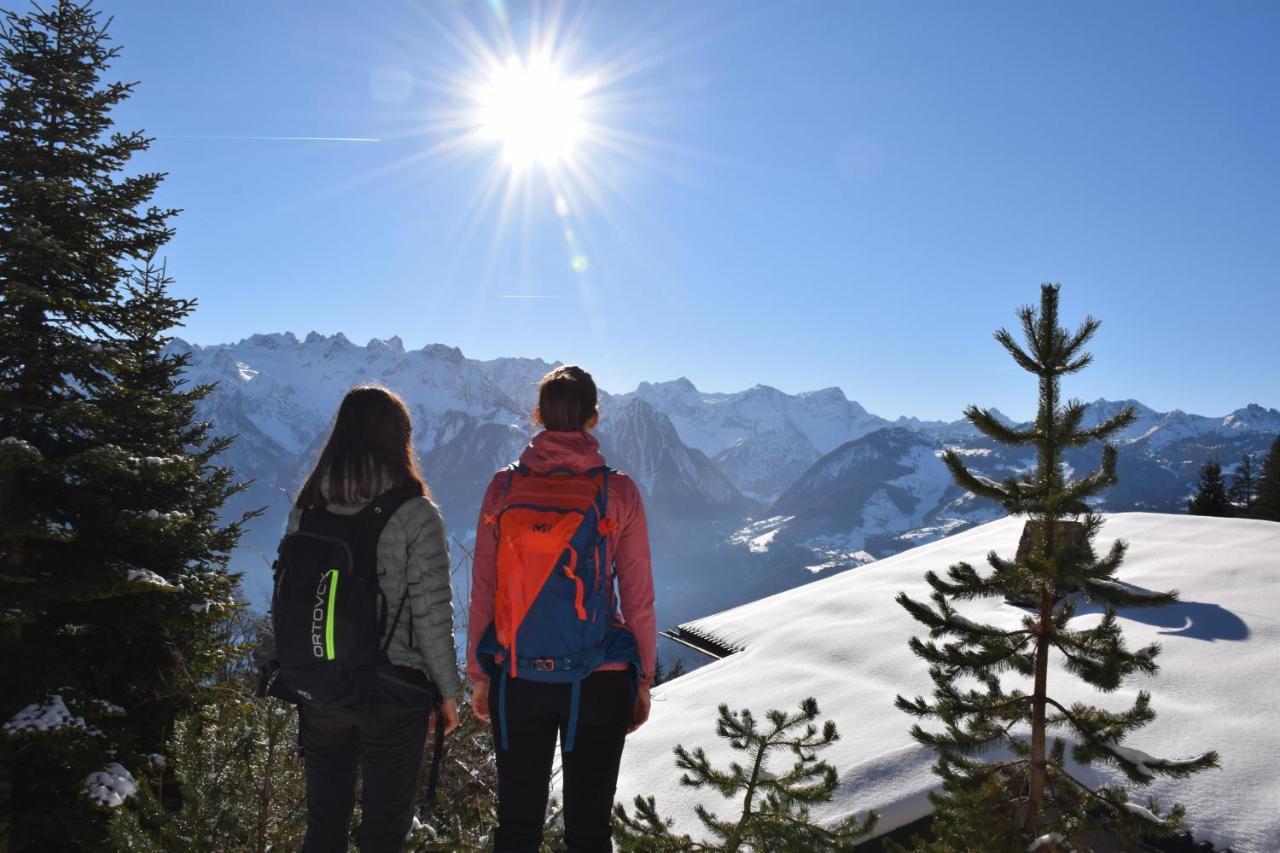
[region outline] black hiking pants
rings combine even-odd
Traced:
[[[533,682],[522,678],[507,679],[505,703],[499,703],[499,675],[489,681],[489,703],[496,750],[499,791],[498,821],[494,849],[498,853],[535,853],[542,839],[557,735],[563,740],[570,713],[571,685]],[[587,677],[581,684],[578,721],[572,752],[562,753],[563,807],[566,847],[572,853],[594,853],[612,850],[610,817],[627,729],[631,725],[634,702],[634,677],[630,671],[602,671]],[[504,705],[508,747],[502,748],[500,710]]]
[[[352,709],[303,707],[301,714],[301,743],[304,753],[308,815],[303,853],[345,853],[348,849],[348,829],[355,802],[357,767],[363,771],[362,817],[356,842],[361,853],[400,853],[410,830],[430,712],[425,709],[377,711]]]

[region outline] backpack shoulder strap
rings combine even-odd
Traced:
[[[616,469],[603,465],[583,472],[583,476],[592,477],[599,475],[601,479],[599,507],[599,517],[602,522],[607,514],[609,477],[617,473]]]
[[[507,473],[506,481],[504,491],[504,497],[509,494],[517,474],[524,475],[528,473],[528,469],[520,462],[515,462],[508,466],[504,469]]]
[[[416,483],[409,482],[395,487],[378,496],[363,508],[359,514],[370,513],[380,518],[383,524],[401,505],[414,498],[422,496]]]
[[[353,554],[358,562],[357,571],[363,573],[365,577],[376,577],[378,543],[382,532],[391,517],[404,503],[421,496],[416,483],[405,483],[385,492],[373,499],[353,517]]]

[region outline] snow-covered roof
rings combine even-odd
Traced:
[[[895,695],[930,695],[926,665],[909,652],[907,639],[925,632],[893,599],[900,590],[920,599],[928,595],[923,573],[966,560],[981,568],[990,549],[1012,557],[1023,522],[1012,517],[696,621],[685,627],[742,651],[655,688],[650,722],[629,738],[616,799],[628,805],[637,793],[656,795],[658,808],[684,831],[698,833],[694,804],[702,802],[721,814],[736,807],[713,794],[680,786],[672,755],[675,744],[705,747],[714,764],[727,765],[733,751],[713,733],[718,703],[759,713],[772,708],[793,708],[804,696],[816,697],[823,717],[836,720],[841,738],[824,755],[840,772],[841,787],[834,803],[814,810],[824,820],[873,808],[881,812],[880,833],[927,815],[933,754],[909,738],[910,717],[894,708]],[[1216,748],[1223,766],[1182,781],[1161,780],[1130,795],[1141,804],[1152,794],[1164,805],[1183,802],[1194,837],[1239,851],[1280,851],[1280,544],[1280,523],[1141,513],[1107,515],[1099,552],[1115,537],[1130,542],[1129,554],[1117,577],[1145,589],[1179,589],[1182,601],[1166,608],[1122,612],[1121,619],[1130,648],[1160,642],[1160,672],[1155,678],[1135,678],[1112,696],[1099,694],[1057,666],[1050,671],[1050,694],[1114,709],[1127,708],[1140,688],[1150,690],[1157,719],[1125,741],[1126,745],[1163,757],[1182,757]],[[1024,612],[994,599],[958,605],[968,618],[997,625],[1017,625]],[[1085,781],[1122,780],[1106,769],[1080,772]],[[1099,619],[1099,610],[1082,602],[1077,622]]]

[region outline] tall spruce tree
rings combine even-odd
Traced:
[[[1188,512],[1193,515],[1224,517],[1233,516],[1232,505],[1228,499],[1226,486],[1220,463],[1210,458],[1201,466],[1199,482],[1196,493],[1188,504]]]
[[[132,157],[150,144],[144,134],[111,132],[111,110],[128,97],[134,84],[101,81],[116,53],[98,14],[87,5],[60,0],[47,8],[5,12],[0,27],[0,602],[0,719],[7,720],[0,743],[0,795],[7,818],[4,841],[13,849],[89,849],[106,839],[100,806],[115,806],[134,790],[131,770],[162,749],[176,712],[192,703],[217,664],[220,610],[230,604],[235,582],[226,565],[240,525],[220,525],[218,511],[237,486],[211,460],[223,447],[195,417],[194,403],[211,389],[179,387],[185,357],[166,353],[163,331],[181,323],[194,304],[168,295],[168,280],[150,261],[169,236],[171,211],[149,203],[163,175],[151,172],[124,174]]]
[[[1280,522],[1280,437],[1277,437],[1273,442],[1264,461],[1258,483],[1257,493],[1253,513],[1256,518]]]
[[[1123,835],[1174,829],[1183,815],[1177,806],[1162,815],[1154,802],[1133,805],[1121,784],[1090,788],[1068,773],[1066,755],[1081,765],[1108,763],[1136,786],[1160,776],[1182,777],[1217,764],[1215,752],[1180,760],[1157,759],[1124,745],[1126,737],[1153,719],[1149,693],[1141,691],[1130,708],[1118,711],[1056,700],[1049,686],[1049,655],[1060,656],[1064,669],[1105,693],[1117,689],[1128,675],[1156,673],[1157,645],[1131,651],[1125,644],[1116,614],[1117,608],[1157,606],[1174,601],[1176,593],[1138,591],[1115,580],[1127,546],[1118,540],[1100,560],[1091,545],[1103,522],[1089,511],[1088,500],[1115,482],[1116,449],[1107,441],[1134,421],[1131,409],[1088,429],[1083,426],[1087,406],[1076,400],[1061,402],[1060,377],[1082,370],[1092,359],[1084,348],[1098,328],[1098,321],[1088,317],[1074,333],[1058,326],[1058,285],[1043,285],[1039,309],[1029,306],[1019,311],[1026,349],[1005,329],[995,335],[1017,364],[1039,379],[1039,405],[1035,423],[1024,430],[1005,425],[990,411],[970,405],[965,415],[977,429],[1001,444],[1036,448],[1037,466],[1023,477],[998,483],[969,472],[958,454],[949,450],[943,457],[957,484],[975,495],[999,502],[1010,514],[1028,516],[1028,547],[1012,560],[989,553],[990,574],[982,574],[967,562],[951,566],[945,579],[929,571],[930,603],[899,594],[897,601],[929,630],[929,639],[911,638],[910,649],[927,663],[934,686],[932,699],[897,697],[897,707],[916,717],[940,721],[940,732],[913,725],[913,737],[939,754],[934,771],[942,778],[942,793],[934,795],[936,841],[922,847],[937,851],[1016,851],[1039,839],[1041,851],[1082,849],[1081,833],[1099,821]],[[975,623],[959,613],[954,602],[991,596],[1033,602],[1032,612],[1014,629]],[[1065,478],[1063,451],[1101,442],[1101,468],[1074,481]],[[1080,594],[1105,608],[1102,618],[1093,628],[1072,626]],[[994,749],[1007,753],[989,761],[980,757]]]
[[[1251,515],[1253,511],[1257,490],[1257,477],[1254,461],[1254,454],[1245,451],[1242,455],[1240,462],[1232,476],[1227,492],[1228,499],[1237,514],[1247,517]]]

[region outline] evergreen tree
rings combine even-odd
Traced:
[[[684,665],[684,661],[678,659],[675,664],[668,668],[664,666],[659,655],[655,660],[653,677],[650,683],[655,686],[670,681],[683,675],[685,671]]]
[[[634,816],[620,804],[615,805],[615,838],[621,851],[803,851],[848,850],[874,827],[877,818],[873,812],[860,820],[854,815],[829,828],[812,820],[810,806],[830,801],[839,784],[835,768],[816,755],[839,738],[834,721],[827,720],[820,730],[815,722],[819,713],[815,699],[804,699],[797,712],[769,711],[762,724],[747,709],[734,713],[722,703],[715,731],[734,749],[746,753],[747,767],[734,761],[726,771],[712,767],[702,747],[688,752],[681,744],[675,748],[676,766],[684,771],[680,783],[695,788],[711,788],[727,799],[742,801],[741,814],[727,821],[699,804],[695,810],[713,841],[703,842],[671,832],[672,821],[659,816],[654,797],[636,796]],[[769,771],[769,755],[780,748],[791,751],[797,760],[783,773]]]
[[[1254,517],[1266,520],[1280,521],[1280,437],[1277,437],[1272,444],[1264,461],[1258,483],[1257,495],[1254,507]]]
[[[1234,507],[1235,513],[1248,517],[1253,512],[1257,489],[1257,478],[1254,466],[1254,455],[1248,451],[1242,454],[1241,461],[1233,475],[1227,492],[1228,502]]]
[[[1004,329],[995,335],[1019,366],[1038,377],[1040,395],[1036,421],[1024,430],[1005,425],[990,411],[970,405],[965,415],[976,428],[1002,445],[1035,447],[1038,466],[1025,476],[998,483],[969,472],[959,454],[949,450],[943,458],[959,486],[979,496],[999,502],[1012,515],[1028,515],[1031,548],[1014,561],[988,554],[989,575],[964,562],[951,566],[945,579],[929,571],[930,603],[899,594],[897,601],[929,630],[929,639],[913,638],[909,647],[928,664],[934,687],[932,699],[898,697],[897,706],[913,716],[940,721],[940,732],[913,725],[912,737],[939,754],[934,770],[942,779],[942,793],[934,795],[936,842],[924,848],[939,851],[1021,851],[1040,838],[1042,852],[1084,847],[1080,834],[1096,820],[1127,836],[1176,828],[1183,813],[1177,806],[1162,816],[1156,806],[1131,804],[1123,785],[1108,785],[1092,789],[1070,775],[1063,763],[1068,750],[1077,764],[1111,764],[1132,784],[1144,785],[1157,776],[1182,777],[1217,764],[1215,752],[1183,760],[1156,759],[1121,743],[1153,718],[1149,694],[1143,690],[1129,709],[1113,711],[1080,703],[1063,704],[1050,693],[1048,663],[1051,652],[1061,656],[1064,669],[1103,692],[1115,691],[1129,674],[1155,674],[1157,645],[1131,651],[1125,644],[1115,612],[1121,607],[1158,606],[1176,600],[1175,594],[1134,590],[1114,579],[1127,547],[1117,540],[1100,560],[1091,547],[1103,521],[1089,511],[1088,500],[1115,482],[1116,448],[1107,441],[1131,423],[1135,414],[1129,409],[1091,428],[1082,427],[1087,407],[1079,401],[1060,401],[1060,377],[1083,369],[1092,359],[1084,349],[1099,325],[1090,317],[1073,333],[1058,326],[1058,285],[1043,285],[1039,310],[1029,306],[1019,310],[1026,350]],[[956,610],[953,602],[998,596],[1034,602],[1034,609],[1016,629],[974,623]],[[1101,468],[1072,482],[1064,477],[1063,450],[1102,442]],[[1070,626],[1078,596],[1063,594],[1075,588],[1105,608],[1102,619],[1089,629]],[[980,755],[1004,748],[1009,757],[985,762]],[[1031,679],[1030,690],[1011,683]]]
[[[1233,515],[1231,503],[1228,499],[1225,481],[1222,474],[1221,465],[1216,460],[1210,459],[1203,464],[1200,470],[1200,479],[1196,494],[1188,503],[1188,513],[1203,516],[1226,517]]]
[[[219,525],[218,510],[235,488],[229,471],[212,466],[212,458],[226,446],[194,418],[194,404],[211,389],[179,387],[186,358],[165,352],[162,331],[180,323],[194,305],[168,295],[168,279],[150,261],[171,233],[167,222],[175,212],[149,204],[162,174],[125,174],[130,158],[150,144],[143,134],[111,132],[111,110],[129,96],[134,84],[101,82],[116,53],[96,12],[86,5],[60,0],[50,7],[4,13],[0,28],[0,596],[0,683],[0,718],[9,720],[0,743],[0,790],[9,794],[7,840],[13,849],[87,849],[104,841],[105,827],[95,806],[115,805],[133,790],[132,773],[163,745],[176,713],[193,702],[217,664],[221,610],[230,605],[235,582],[225,566],[240,525]]]

